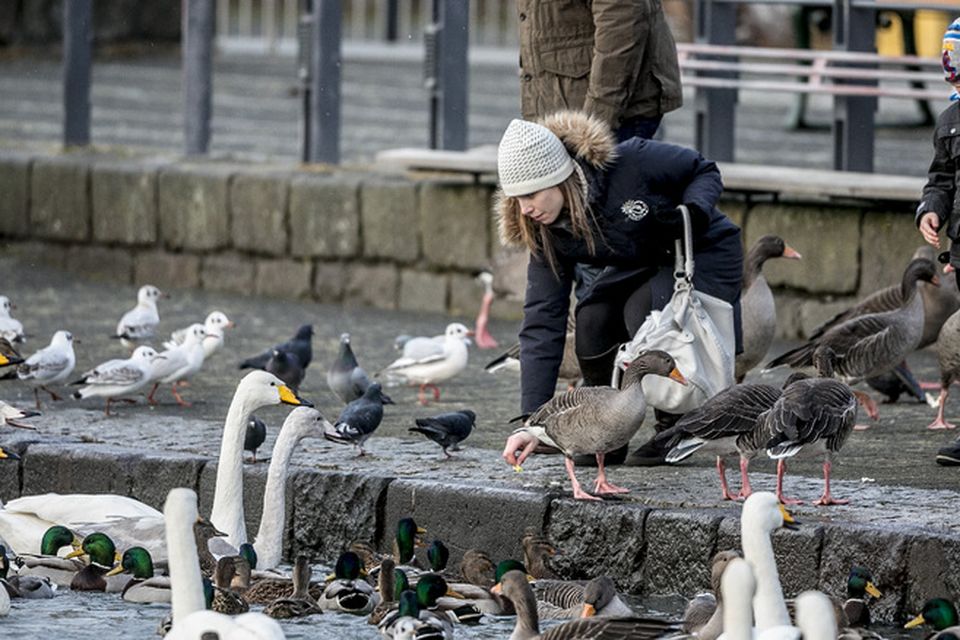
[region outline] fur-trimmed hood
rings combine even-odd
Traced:
[[[580,111],[567,110],[554,113],[538,121],[559,138],[575,161],[585,168],[600,170],[610,164],[616,157],[616,139],[611,129],[604,121]],[[505,196],[499,187],[495,196],[495,209],[501,243],[506,246],[523,247],[519,223],[519,213],[514,205],[517,200]]]

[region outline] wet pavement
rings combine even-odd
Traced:
[[[472,326],[472,319],[325,305],[176,289],[160,305],[162,335],[204,317],[210,310],[221,309],[239,325],[227,334],[225,348],[210,359],[183,395],[193,407],[177,407],[166,389],[159,394],[160,406],[116,405],[116,416],[105,417],[99,400],[44,402],[44,415],[34,420],[42,435],[145,448],[194,452],[216,457],[226,409],[242,372],[237,369],[238,361],[290,336],[302,322],[315,324],[314,359],[300,392],[332,420],[341,408],[325,384],[325,371],[336,355],[340,333],[350,330],[358,358],[367,371],[374,372],[396,358],[392,344],[396,334],[431,335],[441,333],[447,323],[456,319]],[[519,384],[516,374],[490,375],[481,367],[498,352],[471,349],[469,369],[443,388],[440,401],[424,408],[416,403],[416,389],[402,387],[388,390],[397,404],[386,408],[385,420],[366,448],[372,455],[356,459],[354,449],[322,441],[304,441],[294,463],[311,468],[366,472],[380,476],[413,477],[487,486],[540,488],[558,493],[569,491],[560,456],[535,456],[516,474],[499,459],[500,448],[518,410]],[[851,499],[851,506],[799,509],[822,519],[960,533],[955,516],[959,471],[934,464],[936,449],[954,440],[955,433],[926,431],[935,411],[926,405],[902,404],[881,406],[881,417],[870,429],[852,434],[834,466],[834,495]],[[43,345],[54,330],[66,328],[83,341],[78,347],[78,373],[109,358],[125,356],[122,346],[108,338],[121,314],[133,305],[136,293],[133,287],[96,284],[8,258],[0,258],[0,291],[19,305],[15,313],[31,336],[23,355]],[[719,499],[713,459],[701,454],[676,467],[613,469],[610,480],[633,489],[627,500],[665,507],[727,508]],[[469,407],[479,415],[476,429],[454,460],[443,461],[439,447],[408,431],[414,417]],[[790,461],[786,493],[812,501],[820,493],[820,460],[813,458]],[[0,398],[24,407],[33,405],[32,390],[19,382],[0,382]],[[258,413],[271,427],[261,455],[266,457],[287,409],[274,406]],[[921,379],[936,380],[936,356],[930,351],[912,355],[911,364]],[[753,465],[754,489],[772,489],[774,464],[759,458]],[[505,345],[516,336],[517,322],[492,321],[491,333]],[[780,382],[787,374],[780,370],[748,379]],[[947,418],[960,418],[960,396],[948,404]],[[646,425],[634,440],[635,445],[649,437],[652,429]],[[583,469],[581,479],[592,477],[592,470]],[[775,353],[789,345],[777,343]]]

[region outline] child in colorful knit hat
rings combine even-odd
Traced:
[[[942,64],[945,80],[955,88],[950,97],[950,105],[939,115],[934,133],[934,156],[928,172],[928,180],[923,190],[921,200],[916,212],[915,221],[925,241],[935,247],[940,248],[938,233],[946,222],[946,236],[952,241],[949,253],[942,254],[941,261],[948,262],[946,273],[960,268],[960,201],[955,196],[960,175],[960,163],[956,162],[960,154],[960,17],[949,25],[944,35],[942,47]]]

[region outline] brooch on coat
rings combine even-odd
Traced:
[[[644,201],[631,199],[624,202],[621,208],[622,213],[629,219],[636,222],[641,220],[649,213],[649,206]]]

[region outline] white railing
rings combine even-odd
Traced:
[[[296,52],[297,23],[301,0],[217,0],[217,45],[221,50],[290,55]],[[470,46],[516,48],[517,44],[516,8],[511,0],[470,0]],[[387,42],[387,0],[343,0],[343,37],[345,41],[361,42],[366,41]],[[400,44],[420,43],[423,39],[424,28],[430,22],[433,0],[397,0],[396,42]]]

